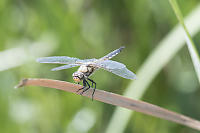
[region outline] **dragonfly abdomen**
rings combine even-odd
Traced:
[[[102,60],[108,60],[112,58],[121,52],[123,48],[124,49],[126,47],[123,46],[121,47],[120,48],[113,51],[105,56],[99,59]]]

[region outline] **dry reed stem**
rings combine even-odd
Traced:
[[[100,101],[106,103],[122,107],[132,110],[134,110],[146,114],[157,117],[167,120],[171,121],[190,127],[194,129],[200,130],[200,121],[195,120],[186,116],[176,113],[160,107],[146,102],[135,100],[116,94],[109,92],[108,92],[101,90],[97,90],[97,88],[94,96],[94,100]],[[16,88],[22,87],[25,86],[40,86],[44,87],[55,88],[61,90],[67,91],[69,92],[76,93],[77,90],[82,87],[81,85],[73,84],[68,82],[56,80],[46,79],[25,79],[21,81],[19,85],[16,86]],[[82,95],[91,98],[91,93],[92,95],[93,88],[91,88]]]

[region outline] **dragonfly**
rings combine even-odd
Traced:
[[[103,69],[114,74],[127,79],[136,79],[136,75],[131,71],[127,69],[125,65],[117,61],[109,60],[121,52],[125,47],[123,46],[98,59],[93,58],[91,59],[81,59],[72,57],[64,56],[58,56],[46,57],[42,57],[37,59],[37,62],[42,63],[64,64],[66,64],[52,69],[50,70],[55,71],[66,69],[67,69],[80,66],[79,67],[78,70],[72,74],[73,80],[79,84],[81,82],[83,82],[83,87],[77,90],[77,92],[82,91],[80,94],[81,95],[89,89],[90,89],[91,86],[95,85],[93,90],[92,97],[92,101],[94,96],[96,88],[96,82],[89,78],[95,71],[99,69]],[[90,83],[89,85],[89,81],[93,84],[91,85]]]

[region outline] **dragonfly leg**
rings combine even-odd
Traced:
[[[92,82],[92,88],[94,83],[95,85],[95,90],[96,88],[96,82],[95,82],[91,79],[88,78],[88,80]]]
[[[84,90],[79,94],[81,95],[90,88],[90,86],[87,80],[85,80],[85,83],[89,86],[84,88]]]
[[[92,101],[93,99],[96,88],[96,82],[95,82],[91,79],[88,78],[88,80],[92,82],[92,88],[93,86],[93,82],[95,85],[95,87],[92,94]]]
[[[83,87],[77,90],[76,92],[80,92],[78,91],[82,90],[87,87],[86,84],[86,80],[84,78],[83,83]]]
[[[94,81],[88,78],[87,79],[92,83],[92,87],[93,87],[93,83],[96,83]]]

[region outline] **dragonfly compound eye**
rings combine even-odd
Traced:
[[[73,76],[73,80],[76,82],[80,82],[81,81],[79,77],[75,76],[74,78]]]
[[[84,75],[82,74],[84,73],[76,72],[74,73],[73,73],[72,77],[73,75],[73,80],[76,82],[80,82],[83,78]]]

